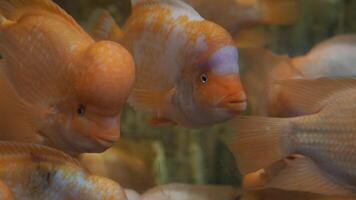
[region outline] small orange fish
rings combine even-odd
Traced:
[[[271,40],[270,35],[259,25],[287,25],[295,23],[298,19],[299,7],[299,0],[217,0],[184,0],[200,13],[203,17],[220,25],[230,32],[234,37],[238,47],[253,47],[262,46]]]
[[[56,147],[72,154],[103,151],[119,139],[120,132],[120,115],[122,108],[126,101],[134,79],[134,67],[133,60],[129,52],[120,45],[110,41],[95,42],[70,16],[50,0],[1,0],[0,5],[0,52],[2,56],[0,85],[2,93],[0,100],[0,123],[1,139],[31,142],[44,144]]]
[[[72,158],[61,151],[44,146],[35,144],[0,141],[0,180],[10,189],[17,200],[25,199],[28,200],[58,200],[62,199],[69,200],[126,200],[126,195],[124,189],[117,183],[108,179],[90,174],[87,170],[80,166],[78,161]]]
[[[240,113],[246,109],[246,97],[240,81],[237,50],[231,37],[228,32],[218,25],[204,19],[190,6],[179,0],[141,0],[133,2],[133,11],[122,30],[117,25],[109,13],[101,10],[94,15],[91,21],[92,33],[99,39],[110,39],[122,43],[133,54],[136,65],[136,80],[133,91],[129,99],[129,103],[138,110],[151,112],[155,115],[151,123],[156,124],[177,124],[188,127],[200,127],[210,125],[227,120],[236,114]]]
[[[267,187],[277,188],[286,190],[301,191],[330,195],[351,196],[356,197],[355,171],[356,163],[356,145],[355,141],[356,131],[355,120],[356,78],[324,78],[312,80],[294,80],[280,81],[279,84],[291,101],[291,106],[304,110],[308,115],[289,118],[243,117],[238,117],[235,122],[235,135],[232,141],[231,148],[244,175],[260,169],[266,170],[272,177]],[[303,155],[288,159],[289,155]]]
[[[271,83],[277,80],[287,80],[301,78],[313,79],[323,77],[331,77],[356,76],[356,69],[353,63],[356,63],[356,35],[339,35],[320,43],[310,50],[307,54],[291,58],[286,56],[275,55],[269,51],[260,49],[244,50],[240,51],[240,63],[243,67],[244,73],[242,77],[242,81],[249,100],[249,105],[251,105],[253,114],[277,117],[283,117],[307,114],[305,111],[291,106],[289,102],[292,101],[285,95],[286,91],[281,91],[279,86]]]

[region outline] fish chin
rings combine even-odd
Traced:
[[[113,145],[116,140],[110,139],[92,138],[81,133],[71,130],[57,130],[51,133],[47,131],[48,132],[41,132],[41,135],[45,135],[47,137],[44,137],[47,145],[60,149],[72,155],[77,155],[83,153],[92,153],[96,152],[96,153],[105,151],[105,150]]]
[[[206,121],[210,124],[221,123],[226,121],[230,119],[235,116],[235,113],[230,110],[231,109],[221,108],[214,108],[206,112],[207,114],[203,116],[206,116]]]
[[[67,132],[67,139],[66,139],[68,143],[76,153],[97,153],[105,151],[107,149],[113,145],[115,140],[113,140],[101,138],[91,137],[74,131],[72,132]]]

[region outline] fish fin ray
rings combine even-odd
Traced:
[[[352,88],[356,86],[356,77],[350,78],[339,78],[330,78],[308,79],[284,80],[274,82],[282,87],[280,88],[284,88],[283,93],[283,98],[288,101],[291,107],[296,108],[302,110],[302,114],[311,114],[321,111],[328,102],[328,98],[335,93],[345,89]]]
[[[128,101],[130,105],[136,109],[137,110],[148,112],[153,112],[157,111],[162,104],[163,101],[165,97],[164,91],[156,91],[137,88],[134,88],[132,91]]]
[[[150,119],[149,119],[148,123],[152,125],[177,125],[177,123],[169,119],[163,118],[159,118],[155,117]]]
[[[299,7],[298,0],[269,0],[267,1],[263,0],[259,0],[258,2],[258,6],[261,13],[261,18],[260,20],[262,23],[276,25],[285,25],[294,24],[298,19]]]
[[[297,76],[298,73],[293,67],[290,63],[290,58],[287,56],[278,56],[267,50],[260,48],[253,48],[249,49],[240,49],[239,54],[239,60],[241,68],[241,79],[248,97],[249,104],[251,108],[253,114],[258,115],[268,115],[270,111],[273,111],[273,106],[270,101],[274,102],[273,101],[275,95],[274,88],[269,87],[274,80],[277,80]],[[267,99],[260,97],[268,97]]]
[[[279,174],[274,177],[267,183],[266,187],[276,188],[286,190],[292,190],[323,194],[328,195],[350,195],[352,191],[349,191],[343,187],[336,184],[321,171],[310,158],[302,156],[298,156],[292,159],[286,159],[286,167]]]
[[[155,112],[164,102],[167,96],[174,91],[174,84],[172,79],[168,76],[164,76],[162,70],[156,69],[156,66],[148,65],[144,64],[141,70],[136,70],[136,79],[132,91],[130,95],[129,100],[130,105],[134,107],[137,110],[145,111],[150,112]]]
[[[272,41],[272,37],[263,27],[257,26],[251,26],[253,27],[246,28],[241,30],[236,33],[234,37],[235,45],[240,48],[255,48],[262,47],[266,45]]]
[[[33,106],[24,100],[18,95],[16,91],[11,85],[4,75],[2,71],[5,64],[6,64],[4,60],[0,60],[0,90],[2,94],[0,100],[0,108],[1,112],[0,121],[0,127],[6,127],[7,132],[1,133],[2,139],[15,139],[19,141],[27,140],[29,136],[32,139],[30,140],[36,141],[33,136],[30,136],[32,134],[35,132],[34,128],[40,120],[42,110],[37,107]],[[18,133],[21,132],[21,135]]]
[[[29,143],[25,143],[8,141],[0,141],[0,155],[5,155],[26,156],[30,156],[40,161],[44,161],[65,162],[71,163],[77,166],[81,166],[80,162],[74,158],[59,150],[42,145]]]
[[[118,42],[123,38],[124,34],[120,28],[115,21],[113,17],[109,12],[109,11],[102,9],[96,9],[91,15],[90,20],[89,18],[89,23],[88,28],[89,26],[89,31],[93,37],[97,40],[112,40]]]
[[[57,15],[60,16],[71,24],[79,30],[82,31],[84,30],[78,25],[74,19],[61,8],[52,1],[50,0],[33,0],[29,1],[21,0],[7,0],[5,1],[0,1],[0,13],[5,17],[9,19],[9,20],[16,21],[23,15],[30,11],[40,10],[44,10]]]
[[[226,138],[230,149],[234,155],[237,163],[242,173],[246,174],[268,166],[273,163],[289,155],[290,151],[289,142],[289,134],[293,131],[289,119],[266,118],[258,117],[237,117],[233,123],[233,134],[228,138]]]

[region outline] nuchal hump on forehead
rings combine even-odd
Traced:
[[[219,75],[235,74],[239,74],[238,57],[238,52],[236,48],[236,47],[229,45],[222,47],[215,52],[211,55],[205,65],[211,67],[212,72],[213,72]]]

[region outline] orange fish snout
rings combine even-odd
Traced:
[[[91,137],[98,143],[99,147],[105,150],[110,147],[119,140],[120,136],[120,126],[119,117],[103,117],[105,118],[100,117],[96,117],[96,119],[94,118],[96,120],[90,119],[90,125],[91,123],[90,137]]]
[[[110,148],[115,143],[119,140],[120,136],[120,129],[118,128],[110,128],[112,129],[98,131],[97,133],[93,133],[95,139],[99,144],[101,146],[105,149]]]
[[[246,95],[242,90],[241,92],[231,95],[229,95],[223,98],[217,105],[228,109],[237,114],[238,114],[246,110],[247,106],[247,100]]]

